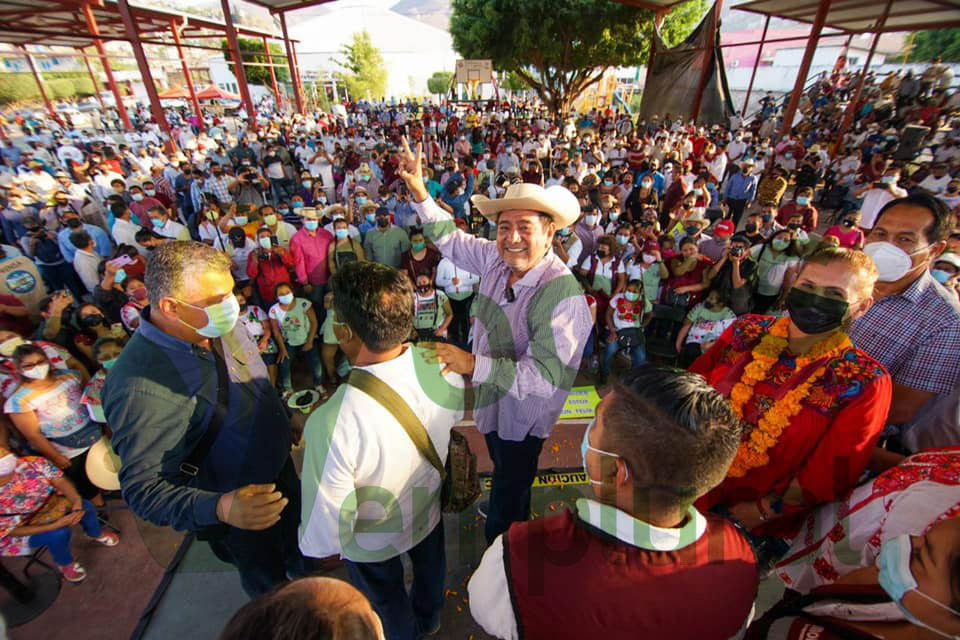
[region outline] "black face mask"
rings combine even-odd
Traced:
[[[789,312],[791,320],[800,330],[807,334],[818,334],[833,330],[841,326],[847,318],[849,313],[849,302],[825,297],[793,287],[789,292],[786,301],[786,307]]]
[[[80,320],[80,324],[85,327],[92,328],[98,326],[102,324],[104,319],[102,315],[92,314],[82,317]]]
[[[842,225],[846,227],[851,228],[855,226],[855,221],[851,219],[846,219],[842,221]]]
[[[66,225],[72,229],[76,229],[81,228],[82,224],[80,220],[75,218],[70,219],[66,220]]]
[[[757,231],[758,227],[755,223],[749,223],[745,225],[745,229],[747,233],[754,233]]]
[[[386,228],[389,224],[389,219],[387,218],[377,218],[377,226],[381,228]]]
[[[800,228],[801,225],[797,223],[788,223],[788,228],[792,230],[796,230]]]
[[[761,220],[765,223],[768,223],[772,221],[773,217],[772,215],[763,215]]]

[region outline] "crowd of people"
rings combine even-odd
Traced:
[[[469,585],[470,611],[495,637],[579,637],[599,629],[613,637],[904,638],[960,635],[960,447],[960,96],[940,73],[868,80],[848,134],[837,134],[853,82],[842,72],[812,85],[793,129],[779,137],[780,116],[773,100],[748,124],[700,126],[663,114],[638,121],[609,109],[555,121],[534,103],[346,104],[346,115],[258,113],[247,119],[169,113],[171,140],[144,114],[133,132],[81,130],[52,121],[31,123],[29,139],[2,139],[0,263],[17,264],[0,297],[0,382],[5,404],[0,430],[0,554],[24,556],[46,546],[66,581],[82,581],[87,572],[69,550],[72,525],[107,547],[120,540],[97,516],[106,488],[90,480],[88,452],[109,442],[122,461],[118,481],[129,508],[148,521],[197,532],[221,559],[236,565],[252,602],[229,624],[222,637],[289,637],[311,621],[338,630],[330,637],[412,638],[437,632],[447,573],[440,496],[452,428],[470,406],[494,466],[490,499],[480,504],[488,548]],[[542,448],[578,375],[593,380],[604,396],[581,447],[590,488],[571,513],[530,521],[531,488]],[[751,624],[758,579],[775,574],[790,588],[787,597]],[[355,588],[308,578],[273,591],[291,577],[309,575],[329,555],[343,558]],[[861,555],[860,566],[845,566],[833,552],[842,539]],[[289,451],[302,436],[305,455],[299,479]],[[312,408],[303,433],[290,429],[291,415]],[[413,590],[404,589],[402,554],[413,561]],[[311,590],[326,592],[310,615]],[[286,621],[267,631],[263,617]]]

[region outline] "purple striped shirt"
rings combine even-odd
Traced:
[[[581,287],[565,264],[551,251],[532,269],[512,286],[512,302],[508,300],[507,285],[512,271],[501,258],[495,242],[474,237],[454,228],[452,217],[429,199],[413,205],[425,227],[427,236],[443,254],[458,267],[479,275],[481,280],[472,313],[475,317],[473,347],[476,363],[472,381],[475,391],[475,418],[480,433],[496,432],[503,440],[520,441],[529,435],[546,439],[554,427],[577,374],[583,350],[592,326],[589,310]]]

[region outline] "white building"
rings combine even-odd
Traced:
[[[453,71],[458,57],[454,50],[450,33],[384,8],[369,0],[342,0],[310,9],[311,13],[290,23],[291,37],[300,41],[297,47],[297,55],[301,70],[343,71],[336,61],[341,58],[340,49],[351,42],[354,34],[366,30],[369,34],[373,44],[381,52],[388,74],[386,95],[395,97],[428,95],[427,80],[434,72],[444,70]],[[360,100],[367,96],[354,96]]]
[[[236,77],[230,69],[228,61],[221,56],[212,56],[203,61],[208,71],[211,83],[225,91],[240,95],[240,91]],[[272,87],[260,85],[248,84],[252,102],[256,105],[265,96],[273,97]],[[204,86],[196,86],[197,91],[203,90]]]

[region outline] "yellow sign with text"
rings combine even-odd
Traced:
[[[582,470],[578,472],[552,473],[542,474],[536,476],[532,485],[533,488],[539,488],[589,484],[586,475]],[[492,477],[485,477],[483,480],[483,486],[484,490],[489,490],[492,485]]]
[[[572,388],[569,394],[559,417],[560,420],[565,420],[589,418],[595,417],[596,408],[600,401],[600,397],[594,386],[587,386],[585,387],[576,387]]]

